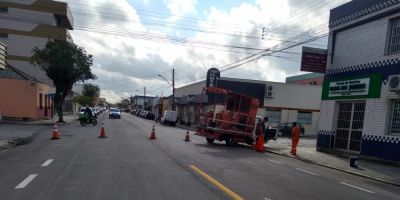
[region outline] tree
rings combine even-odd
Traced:
[[[83,87],[83,92],[82,92],[84,96],[90,97],[92,100],[93,101],[89,104],[92,106],[97,99],[98,99],[100,94],[100,90],[99,86],[92,84],[85,84]]]
[[[93,57],[86,52],[83,48],[67,41],[50,40],[42,50],[37,47],[33,49],[32,64],[42,68],[50,79],[52,79],[53,83],[56,88],[56,91],[54,99],[55,107],[59,117],[58,122],[64,122],[63,117],[62,106],[66,95],[71,91],[73,84],[79,81],[83,81],[96,78],[91,69],[93,62]]]
[[[94,106],[92,105],[93,103],[93,99],[90,97],[82,95],[81,95],[79,96],[78,96],[74,98],[74,102],[79,103],[79,104],[84,106],[88,105],[89,106]]]

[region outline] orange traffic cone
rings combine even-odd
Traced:
[[[155,139],[156,139],[155,131],[154,124],[151,132],[151,135],[149,139],[152,139],[150,140]]]
[[[102,125],[99,138],[106,138],[104,126],[104,123],[102,123]]]
[[[51,137],[52,140],[59,139],[60,139],[60,137],[57,125],[55,123],[53,127],[52,138]]]
[[[265,152],[264,151],[264,140],[263,135],[259,135],[258,139],[257,140],[256,147],[256,151],[260,152],[261,153]]]
[[[188,130],[186,133],[186,135],[184,141],[189,142],[190,141],[189,132]]]

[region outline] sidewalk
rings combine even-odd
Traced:
[[[337,170],[352,174],[371,179],[387,183],[394,185],[400,186],[400,167],[394,165],[361,159],[359,160],[358,168],[352,168],[349,163],[349,159],[332,154],[316,151],[316,139],[300,139],[300,141],[297,150],[297,156],[290,155],[291,140],[287,138],[280,138],[276,141],[269,141],[265,146],[267,152],[273,153],[297,159],[318,165]]]
[[[55,115],[53,119],[44,120],[28,121],[7,120],[5,120],[3,119],[0,123],[1,124],[9,124],[28,125],[55,125],[53,124],[57,122],[59,116]],[[72,115],[63,115],[65,123],[57,123],[59,125],[67,125],[73,122],[74,121],[78,120],[79,116],[75,114],[76,115],[72,114]]]

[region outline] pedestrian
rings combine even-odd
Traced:
[[[293,122],[292,125],[292,131],[291,135],[292,139],[292,143],[291,152],[289,152],[293,155],[296,155],[297,151],[297,146],[298,144],[301,131],[300,127],[298,126],[297,122]]]
[[[264,152],[264,135],[266,130],[265,125],[266,122],[268,122],[268,118],[266,117],[265,117],[259,121],[256,126],[256,132],[255,130],[256,139],[256,143],[255,148],[256,146],[256,151],[263,152]]]

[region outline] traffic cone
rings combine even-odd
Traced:
[[[52,138],[51,137],[52,140],[59,139],[60,139],[60,137],[57,125],[55,123],[53,127]]]
[[[151,135],[149,139],[152,139],[150,140],[155,139],[156,139],[155,131],[154,124],[151,132]]]
[[[186,135],[184,141],[189,142],[190,141],[189,132],[188,130],[186,133]]]
[[[99,138],[106,138],[104,126],[104,123],[102,123],[102,125]]]
[[[264,140],[263,135],[259,135],[258,139],[257,140],[256,147],[256,151],[260,152],[261,153],[265,152],[264,151]]]

